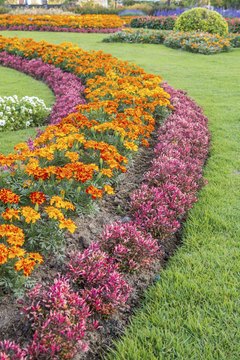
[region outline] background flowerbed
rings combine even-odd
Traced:
[[[181,49],[187,51],[204,54],[208,55],[226,51],[230,51],[234,47],[239,47],[239,34],[230,34],[226,36],[222,37],[216,34],[203,33],[191,32],[179,32],[163,30],[131,29],[127,29],[123,31],[118,32],[108,37],[103,40],[105,42],[116,42],[139,43],[162,44],[169,47],[176,49]]]
[[[47,15],[26,15],[22,14],[18,15],[10,15],[6,14],[4,15],[0,15],[0,29],[3,30],[7,29],[12,30],[42,31],[54,31],[81,32],[113,32],[123,27],[125,21],[116,15],[53,15],[55,14]]]

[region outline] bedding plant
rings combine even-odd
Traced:
[[[4,15],[0,15],[0,30],[17,30],[36,31],[79,32],[83,32],[104,33],[113,32],[122,28],[125,22],[119,16],[115,15],[57,15],[53,14],[47,15],[21,14],[19,15],[8,14]]]
[[[164,89],[170,94],[175,110],[158,132],[158,138],[154,153],[154,159],[141,187],[132,194],[131,201],[131,221],[124,223],[116,223],[106,227],[101,240],[93,242],[87,249],[81,252],[77,251],[72,252],[66,265],[66,277],[58,277],[48,285],[37,284],[21,302],[20,310],[25,320],[24,324],[32,330],[24,344],[19,344],[13,341],[5,340],[0,342],[1,356],[21,356],[22,360],[47,358],[72,359],[76,354],[80,355],[89,350],[88,334],[99,330],[99,326],[103,326],[105,319],[126,306],[126,302],[131,295],[131,289],[124,278],[124,273],[130,276],[148,266],[156,259],[159,253],[159,243],[163,244],[167,237],[171,237],[179,227],[187,211],[196,200],[196,192],[202,185],[202,168],[207,156],[209,143],[209,135],[207,127],[207,120],[200,108],[181,91],[176,91],[165,84]],[[157,235],[158,241],[154,239]]]
[[[234,47],[239,47],[239,36],[236,34],[229,34],[223,37],[217,34],[202,33],[196,32],[180,32],[160,30],[130,29],[125,29],[124,31],[118,32],[102,40],[105,42],[115,42],[138,43],[163,44],[168,47],[176,49],[181,49],[187,51],[208,55],[217,53],[230,51]]]
[[[171,107],[168,94],[160,85],[162,78],[147,74],[140,68],[118,60],[101,52],[88,53],[70,44],[51,45],[44,42],[37,43],[30,39],[21,40],[0,37],[0,48],[5,58],[6,52],[13,56],[12,61],[19,63],[21,58],[26,58],[32,70],[36,58],[71,72],[80,77],[85,86],[84,94],[87,100],[85,104],[80,103],[75,107],[76,111],[63,118],[55,126],[55,120],[34,140],[28,143],[20,143],[15,146],[15,153],[0,157],[0,164],[4,173],[0,179],[0,185],[2,189],[1,208],[2,245],[3,255],[1,262],[2,282],[7,286],[22,274],[29,275],[35,266],[34,258],[27,262],[24,257],[26,252],[36,252],[46,256],[50,253],[64,253],[64,231],[74,232],[76,227],[69,215],[89,210],[94,200],[100,198],[105,194],[113,194],[113,179],[121,172],[125,172],[128,160],[140,145],[148,146],[148,139],[155,127],[155,119],[161,120],[169,111]],[[21,233],[21,242],[17,243],[5,236],[6,227],[10,227],[10,235],[14,231]]]
[[[0,97],[0,131],[12,130],[16,130],[31,127],[42,126],[45,122],[49,114],[51,109],[46,107],[45,102],[37,97],[30,97],[26,96],[20,99],[15,94],[14,96],[4,97]]]

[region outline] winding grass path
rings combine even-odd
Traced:
[[[130,326],[121,340],[117,342],[115,351],[105,356],[115,360],[171,360],[175,359],[212,360],[238,360],[240,356],[240,306],[239,302],[240,248],[240,227],[239,223],[240,205],[239,197],[240,189],[240,48],[230,53],[211,56],[196,55],[167,48],[163,46],[132,44],[109,44],[101,43],[102,35],[63,34],[51,33],[1,32],[6,36],[32,37],[36,40],[44,39],[49,42],[56,43],[71,41],[86,49],[101,49],[125,60],[135,62],[149,72],[160,74],[174,87],[184,89],[202,106],[209,119],[212,136],[212,146],[209,160],[205,170],[205,175],[209,183],[199,194],[199,201],[191,212],[184,229],[183,244],[169,262],[166,270],[160,274],[160,280],[147,292],[143,306],[135,315]]]

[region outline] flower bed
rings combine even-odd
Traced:
[[[169,47],[176,49],[181,49],[187,51],[208,55],[217,53],[222,52],[230,51],[234,47],[239,47],[239,34],[230,34],[226,36],[222,37],[216,34],[215,35],[207,33],[178,32],[162,30],[148,30],[142,29],[136,30],[130,29],[126,29],[126,30],[116,33],[108,37],[103,40],[105,42],[115,42],[138,43],[163,44]]]
[[[209,144],[209,135],[207,127],[207,120],[198,106],[181,91],[177,91],[165,84],[164,89],[171,94],[171,99],[174,105],[174,111],[168,118],[164,125],[159,129],[157,142],[151,167],[145,175],[145,183],[131,195],[131,221],[127,223],[115,223],[107,226],[104,231],[100,240],[95,242],[82,252],[75,252],[71,253],[69,262],[66,266],[66,277],[58,277],[51,283],[47,285],[36,285],[22,301],[21,306],[25,321],[24,326],[31,326],[32,331],[24,348],[13,342],[5,341],[0,343],[0,350],[5,357],[15,353],[24,360],[29,359],[49,358],[70,359],[77,353],[88,350],[88,332],[97,331],[99,325],[103,326],[104,320],[119,309],[126,307],[126,301],[131,294],[131,290],[125,278],[125,273],[130,278],[133,272],[141,271],[155,261],[156,257],[161,254],[158,243],[152,236],[157,237],[159,243],[164,244],[167,238],[171,238],[179,227],[187,212],[196,200],[196,193],[202,185],[202,169],[207,157]]]
[[[125,172],[128,159],[140,144],[148,146],[148,139],[155,126],[155,119],[161,120],[170,106],[169,95],[160,87],[161,77],[146,74],[142,69],[99,52],[88,53],[70,44],[51,45],[44,42],[37,43],[30,39],[21,40],[0,37],[0,48],[5,58],[9,59],[5,52],[16,57],[10,59],[25,68],[39,65],[38,61],[57,66],[78,76],[85,82],[85,93],[88,103],[77,105],[78,111],[70,114],[56,125],[49,125],[31,144],[21,143],[15,147],[16,152],[5,156],[1,154],[0,161],[4,176],[0,176],[0,185],[2,189],[0,194],[1,208],[0,228],[2,237],[1,276],[13,285],[20,274],[29,275],[35,266],[36,260],[41,262],[42,258],[38,253],[44,254],[64,252],[64,230],[74,231],[76,226],[68,216],[87,210],[95,199],[114,192],[112,186],[114,178],[121,172]],[[22,64],[16,56],[33,60]],[[44,65],[41,74],[46,70],[53,69],[48,65]],[[13,233],[19,233],[17,240]]]
[[[87,33],[96,32],[110,33],[118,30],[123,27],[124,21],[119,16],[115,15],[51,15],[22,15],[0,15],[0,30],[14,30],[39,31],[76,32]]]
[[[146,16],[144,17],[140,17],[136,18],[131,21],[130,26],[134,28],[142,28],[160,30],[173,30],[177,19],[177,16]],[[232,33],[236,33],[240,32],[240,19],[238,18],[226,18],[226,20],[228,24],[229,32]]]

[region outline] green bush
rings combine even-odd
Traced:
[[[174,29],[175,30],[183,31],[187,32],[196,31],[205,32],[209,33],[214,34],[224,35],[228,33],[228,25],[225,19],[218,13],[214,11],[203,8],[195,8],[184,12],[184,13],[179,16],[175,24]]]
[[[10,12],[10,9],[8,7],[2,6],[0,4],[0,14],[5,14]]]
[[[176,18],[176,16],[161,16],[157,17],[150,16],[146,17],[142,17],[136,18],[131,21],[130,26],[133,28],[143,28],[159,30],[173,30],[175,24]]]
[[[122,31],[111,35],[103,40],[103,42],[117,42],[134,43],[138,43],[157,44],[162,44],[166,37],[168,33],[168,31],[160,30],[156,31],[150,30],[141,29],[137,30],[127,29],[124,31]]]

